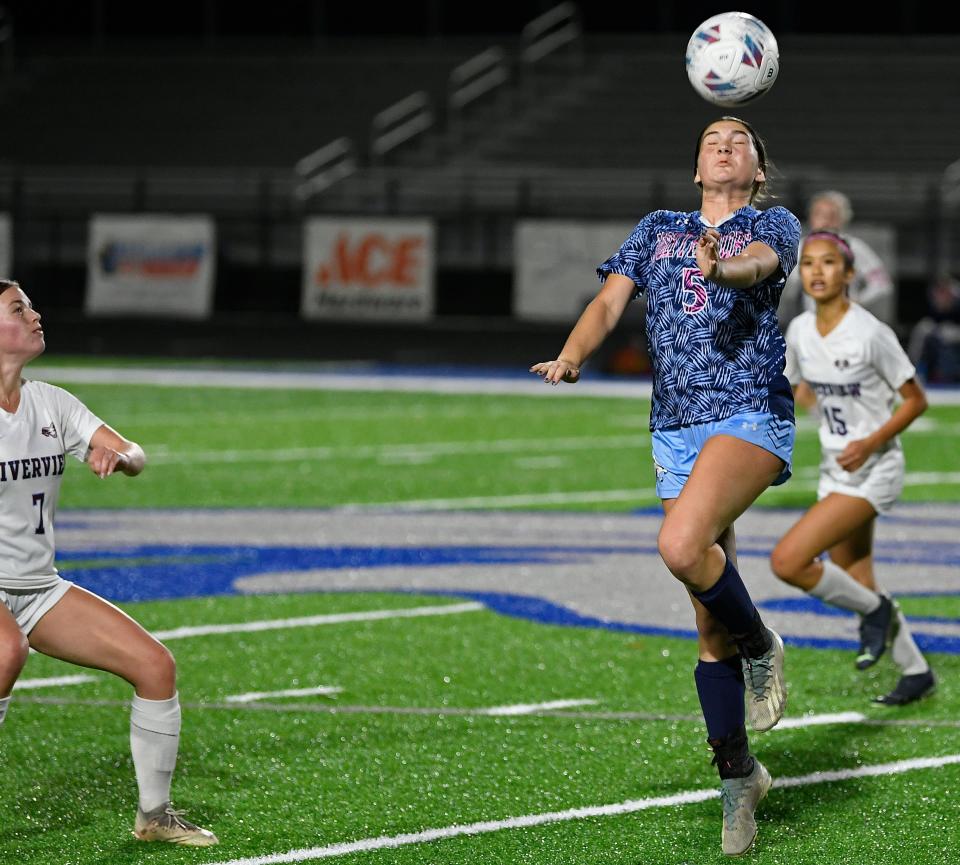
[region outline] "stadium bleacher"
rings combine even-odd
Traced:
[[[683,35],[658,33],[590,33],[534,65],[521,63],[519,35],[355,39],[219,42],[216,51],[197,43],[120,42],[31,44],[11,73],[0,77],[0,105],[15,122],[0,154],[0,208],[15,215],[18,270],[27,277],[59,276],[54,302],[77,310],[82,292],[86,221],[90,212],[206,212],[217,218],[221,247],[218,272],[231,282],[230,292],[218,287],[218,309],[249,309],[248,290],[269,273],[288,312],[296,313],[302,218],[308,213],[428,215],[437,222],[438,312],[442,315],[509,315],[514,223],[521,216],[629,220],[654,207],[696,205],[689,167],[695,130],[721,112],[698,99],[688,85],[679,56]],[[809,194],[824,186],[845,189],[862,221],[891,223],[898,233],[898,268],[907,299],[921,298],[937,247],[960,251],[960,232],[943,186],[944,170],[956,160],[955,137],[944,127],[960,94],[960,59],[949,36],[811,36],[789,32],[781,37],[782,70],[776,93],[738,111],[760,128],[780,173],[774,180],[779,202],[802,214]],[[435,121],[424,133],[375,164],[369,144],[373,114],[418,90],[427,94]],[[450,71],[493,44],[504,50],[511,73],[503,86],[453,119],[446,108]],[[304,202],[296,197],[295,161],[338,137],[353,141],[359,170]],[[484,301],[466,299],[458,287],[482,272],[493,289]],[[916,304],[903,309],[906,320],[920,316]]]

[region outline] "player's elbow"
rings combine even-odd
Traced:
[[[124,469],[126,474],[132,477],[140,474],[143,470],[146,464],[146,456],[144,451],[141,446],[135,443],[131,443],[131,445],[124,454],[125,460],[125,465]]]

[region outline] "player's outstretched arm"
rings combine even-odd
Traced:
[[[574,383],[580,378],[580,367],[593,354],[616,325],[637,289],[632,279],[618,274],[610,274],[597,295],[584,310],[556,360],[538,363],[530,367],[530,371],[539,375],[547,382],[555,385],[561,382]]]
[[[144,452],[140,445],[125,438],[104,423],[96,430],[91,438],[86,458],[87,463],[94,474],[104,478],[118,471],[130,476],[136,476],[143,470],[146,460]]]

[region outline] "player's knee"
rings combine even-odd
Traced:
[[[795,585],[805,564],[794,552],[784,545],[777,545],[771,554],[770,561],[770,567],[775,576],[788,584]]]
[[[172,654],[165,646],[158,642],[153,642],[142,660],[142,670],[141,677],[155,687],[168,690],[172,693],[175,687],[176,675],[176,663]]]
[[[686,581],[695,575],[703,562],[705,551],[697,541],[684,532],[665,528],[658,537],[658,549],[661,557],[669,570],[680,579]]]
[[[22,633],[18,631],[5,637],[0,645],[0,688],[7,689],[13,684],[25,665],[29,655],[29,643],[27,637]]]

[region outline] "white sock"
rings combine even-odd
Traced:
[[[817,597],[832,605],[861,614],[867,614],[877,609],[880,604],[880,596],[854,579],[850,574],[829,560],[823,560],[823,574],[818,583],[808,593]]]
[[[170,788],[178,751],[181,717],[178,694],[166,700],[148,700],[135,695],[132,701],[130,735],[131,750],[139,791],[139,807],[145,812],[155,809],[170,800]]]
[[[929,666],[925,658],[913,639],[906,620],[902,612],[898,608],[897,613],[897,620],[899,624],[899,629],[891,648],[892,657],[895,663],[901,668],[904,675],[915,675],[929,671]]]
[[[11,698],[10,696],[4,698],[0,698],[0,724],[2,724],[6,714]]]

